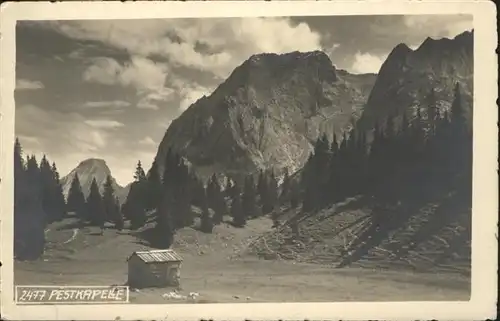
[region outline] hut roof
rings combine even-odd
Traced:
[[[163,250],[158,250],[138,251],[134,252],[131,256],[136,255],[143,261],[146,263],[154,263],[175,262],[179,262],[183,261],[182,257],[174,251],[170,249],[165,249]]]

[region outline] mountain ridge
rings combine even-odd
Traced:
[[[393,114],[401,114],[405,112],[410,119],[416,117],[418,107],[424,107],[424,114],[426,110],[425,99],[434,88],[438,108],[442,114],[450,108],[453,97],[453,90],[456,83],[460,85],[467,106],[468,118],[472,118],[473,68],[473,38],[474,34],[473,30],[464,32],[452,38],[446,38],[434,39],[430,37],[426,38],[417,49],[413,50],[405,44],[399,44],[391,52],[381,67],[377,79],[369,96],[362,116],[356,125],[363,130],[371,130],[377,122]]]

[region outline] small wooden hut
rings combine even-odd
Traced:
[[[135,251],[128,259],[128,286],[135,288],[157,287],[180,286],[180,270],[182,262],[182,258],[174,251],[170,249],[161,250]]]

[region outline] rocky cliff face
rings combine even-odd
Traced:
[[[235,69],[228,79],[217,88],[209,97],[203,97],[192,105],[170,125],[160,145],[156,158],[161,172],[167,151],[170,147],[185,157],[200,176],[205,177],[213,173],[222,173],[237,178],[246,173],[253,173],[260,169],[273,168],[278,171],[285,167],[292,171],[302,168],[312,148],[312,144],[320,133],[327,133],[331,138],[334,132],[340,133],[351,125],[360,115],[376,77],[374,74],[352,75],[345,71],[336,69],[326,54],[319,51],[312,52],[294,52],[280,55],[274,54],[261,54],[252,56],[240,66]]]
[[[111,175],[111,171],[104,160],[91,158],[83,161],[67,175],[61,179],[61,183],[65,197],[67,197],[70,189],[71,184],[76,174],[78,174],[79,180],[82,187],[82,191],[87,198],[90,192],[90,188],[93,178],[95,178],[100,190],[102,196],[105,183],[108,175]],[[122,204],[125,200],[128,193],[128,188],[118,185],[114,178],[112,178],[115,195]]]
[[[358,123],[362,129],[372,129],[375,121],[383,119],[393,113],[401,114],[405,109],[409,116],[415,115],[417,106],[422,106],[425,116],[425,98],[434,87],[439,106],[442,112],[450,107],[453,97],[453,89],[456,82],[460,84],[464,100],[469,109],[469,118],[471,119],[472,98],[473,90],[473,31],[467,31],[451,39],[443,38],[439,40],[428,38],[414,51],[404,44],[396,46],[382,65],[376,81],[371,92],[362,116]]]

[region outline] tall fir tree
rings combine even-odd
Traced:
[[[55,192],[53,179],[53,175],[50,164],[47,159],[45,154],[43,155],[40,161],[39,176],[39,182],[41,190],[41,194],[42,206],[47,217],[47,224],[57,220],[56,214],[53,210],[55,206]]]
[[[164,193],[160,200],[157,210],[155,231],[156,229],[156,235],[158,239],[158,246],[165,248],[169,248],[173,244],[174,240],[175,230],[175,226],[173,220],[171,203],[172,205],[172,196],[171,191],[164,191]]]
[[[246,219],[243,210],[242,206],[241,195],[239,187],[236,182],[235,184],[234,182],[233,191],[233,197],[231,205],[231,214],[233,221],[233,225],[236,227],[244,227],[246,224]]]
[[[273,171],[271,170],[268,181],[268,191],[270,200],[271,210],[273,212],[278,205],[279,190],[278,192],[278,181]]]
[[[67,211],[72,212],[79,218],[85,222],[88,218],[86,207],[86,202],[79,179],[79,177],[76,172],[71,184],[67,198]]]
[[[281,192],[279,197],[281,205],[282,204],[288,204],[290,200],[291,186],[291,180],[288,168],[285,168],[284,171],[283,182],[281,186]]]
[[[460,84],[457,82],[454,88],[454,96],[451,107],[451,119],[452,129],[455,135],[459,135],[462,137],[468,136],[468,128],[467,115],[464,103],[462,96]]]
[[[60,176],[55,162],[53,162],[51,167],[52,177],[54,192],[54,209],[53,209],[56,213],[56,218],[63,218],[67,216],[66,203],[64,195],[62,186],[60,180]]]
[[[272,203],[269,187],[269,182],[268,177],[265,171],[264,170],[260,170],[257,183],[257,192],[259,196],[262,214],[267,214],[271,212],[273,208]]]
[[[88,195],[86,206],[87,204],[87,210],[89,215],[90,223],[91,225],[96,226],[103,228],[106,220],[106,213],[102,198],[95,178],[93,178],[91,183],[89,197]]]
[[[17,139],[14,145],[14,217],[14,235],[13,240],[14,259],[31,260],[35,260],[39,258],[44,254],[45,246],[45,234],[46,218],[41,200],[41,195],[36,183],[33,179],[37,177],[28,177],[28,172],[23,163],[22,147],[20,143]],[[34,168],[32,162],[31,167],[32,172]],[[32,157],[27,157],[28,161]]]
[[[146,200],[146,208],[150,210],[157,208],[163,193],[163,188],[162,181],[160,176],[157,162],[154,160],[152,165],[148,173],[147,180],[147,195],[145,196]]]
[[[116,200],[115,193],[113,185],[113,181],[111,175],[108,175],[104,184],[103,189],[102,201],[105,213],[106,220],[114,223],[117,227],[120,223],[121,215],[116,205]]]
[[[298,182],[294,181],[295,182],[292,182],[290,190],[290,204],[291,208],[296,208],[299,206],[300,202],[300,185]]]
[[[119,231],[121,231],[124,227],[124,220],[121,212],[121,208],[119,200],[116,196],[114,202],[114,209],[113,213],[116,215],[114,220],[115,228]]]
[[[208,203],[208,198],[205,190],[203,194],[202,205],[202,211],[200,223],[200,230],[205,233],[213,233],[214,223],[211,216],[210,215]]]
[[[146,176],[143,168],[142,167],[141,161],[139,160],[137,164],[135,173],[134,174],[134,180],[137,181],[144,181],[146,180]]]
[[[156,193],[162,192],[155,189],[162,190],[161,185],[154,187],[153,183],[155,182],[152,177],[157,171],[155,167],[156,162],[155,161],[149,173],[150,177],[146,178],[141,162],[139,160],[134,173],[134,182],[131,183],[130,189],[121,211],[124,217],[130,221],[130,228],[134,230],[143,226],[147,220],[146,210],[154,205],[157,201],[155,198]],[[158,176],[157,184],[160,184]]]
[[[125,218],[130,221],[130,228],[133,230],[137,229],[141,227],[146,223],[147,219],[146,213],[145,209],[143,205],[144,197],[144,185],[140,182],[133,182],[130,187],[130,189],[124,204],[122,206],[122,212]]]
[[[429,130],[431,134],[431,135],[435,135],[439,120],[441,118],[440,111],[438,105],[435,89],[433,88],[432,88],[427,96],[425,100],[427,111],[427,115],[429,126]]]
[[[221,187],[218,182],[216,175],[214,174],[209,181],[207,186],[207,190],[208,206],[214,210],[214,215],[212,220],[215,225],[219,224],[223,221],[223,217],[229,213],[225,199],[224,193],[221,189]]]
[[[245,179],[244,189],[242,197],[242,207],[245,218],[249,219],[257,216],[256,193],[252,175],[248,175]]]

